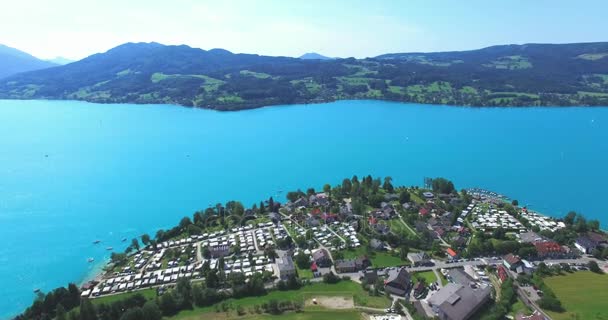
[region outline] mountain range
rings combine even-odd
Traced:
[[[71,99],[105,103],[166,103],[222,110],[236,110],[281,104],[326,102],[342,99],[378,99],[421,103],[482,106],[539,106],[608,105],[608,42],[592,43],[503,45],[467,51],[423,53],[392,53],[364,59],[314,59],[264,56],[253,54],[235,54],[223,49],[202,50],[184,45],[170,46],[154,43],[128,43],[67,65],[16,74],[0,80],[0,99]]]
[[[0,78],[23,72],[47,68],[57,66],[57,64],[47,61],[41,60],[29,54],[11,47],[0,44]]]

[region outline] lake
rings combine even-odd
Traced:
[[[227,113],[165,105],[106,105],[69,101],[4,101],[0,106],[0,319],[15,315],[32,302],[35,287],[45,291],[70,282],[79,282],[92,274],[110,254],[105,247],[125,248],[121,240],[178,224],[180,218],[219,202],[235,199],[249,205],[290,190],[312,186],[320,189],[324,183],[339,184],[344,177],[356,175],[392,176],[396,185],[422,185],[424,177],[443,176],[453,180],[457,188],[482,187],[505,194],[534,209],[556,216],[563,216],[568,210],[576,210],[607,225],[604,184],[608,179],[608,108],[473,108],[404,104],[375,101],[345,101],[315,105],[281,106]],[[96,263],[88,264],[88,257],[95,258]],[[96,239],[103,241],[98,246],[91,243]]]

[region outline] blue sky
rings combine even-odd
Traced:
[[[41,58],[61,56],[78,59],[99,52],[103,52],[124,42],[154,41],[169,44],[184,44],[205,49],[224,48],[230,51],[271,55],[297,56],[312,51],[331,56],[349,57],[364,57],[393,52],[465,50],[499,44],[588,42],[606,40],[608,1],[520,0],[500,1],[410,0],[340,1],[323,0],[250,0],[244,1],[162,0],[0,0],[0,43],[21,49]]]

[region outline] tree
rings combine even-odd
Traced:
[[[144,234],[141,236],[141,240],[143,244],[147,246],[148,245],[150,244],[150,236],[148,234]]]
[[[120,320],[147,320],[149,319],[143,317],[143,312],[141,308],[139,307],[134,307],[136,308],[131,308],[126,311],[120,318]]]
[[[342,184],[342,188],[343,192],[350,192],[352,185],[351,180],[347,179],[344,179]]]
[[[300,253],[296,255],[296,263],[300,269],[306,269],[310,267],[310,256],[305,254],[301,252]]]
[[[268,207],[270,212],[275,212],[275,206],[274,202],[273,197],[270,197],[268,201]]]
[[[315,194],[316,192],[314,188],[308,188],[307,191],[307,195],[310,196]]]
[[[151,300],[145,303],[142,309],[143,317],[143,319],[150,320],[161,320],[162,318],[162,313],[156,302],[157,301]]]
[[[411,198],[411,197],[410,193],[406,190],[401,190],[401,192],[399,194],[399,202],[402,204],[409,202],[410,202]]]
[[[186,278],[181,278],[177,280],[176,290],[174,293],[177,298],[178,298],[176,302],[180,309],[192,309],[192,289],[190,280]]]
[[[327,193],[328,195],[331,191],[331,186],[329,184],[325,184],[323,187],[323,192]]]
[[[67,320],[67,314],[65,309],[61,303],[59,303],[56,308],[55,312],[56,316],[56,320]]]
[[[600,224],[599,220],[595,220],[597,219],[588,221],[588,228],[591,230],[599,230],[600,228]]]
[[[330,284],[332,284],[336,283],[340,281],[340,278],[333,273],[333,271],[330,271],[330,272],[324,275],[323,276],[323,282]]]
[[[271,247],[269,246],[265,248],[264,252],[266,256],[267,257],[271,260],[274,261],[278,256],[278,255],[273,247]]]
[[[131,244],[131,245],[135,250],[139,252],[140,249],[139,242],[137,239],[138,238],[133,238]]]
[[[518,200],[514,199],[512,202],[512,205],[515,207],[519,206],[519,204]]]
[[[180,220],[179,227],[181,230],[185,230],[185,229],[188,225],[192,224],[192,223],[189,217],[185,217]]]
[[[384,178],[384,180],[383,189],[390,193],[392,193],[394,192],[394,188],[392,184],[392,178],[389,176],[388,176]]]
[[[161,310],[163,315],[168,316],[173,315],[176,311],[177,313],[177,305],[175,299],[173,295],[169,290],[168,292],[166,292],[160,297],[160,301],[159,305],[160,309]]]
[[[97,316],[96,311],[94,306],[88,298],[83,298],[82,300],[81,298],[80,309],[80,320],[96,320]]]
[[[599,266],[598,265],[596,261],[590,261],[588,264],[589,270],[595,273],[603,273]]]
[[[568,225],[573,225],[577,214],[575,211],[569,211],[564,218],[564,223]]]
[[[409,247],[405,244],[401,246],[399,251],[400,257],[401,260],[404,261],[408,260],[408,258],[407,256],[409,252]]]
[[[455,191],[455,189],[454,184],[450,181],[444,178],[439,178],[433,179],[432,184],[432,188],[434,192],[437,192],[445,194],[449,194]]]

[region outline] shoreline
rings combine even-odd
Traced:
[[[459,104],[421,103],[410,101],[384,99],[362,98],[352,98],[329,100],[320,101],[298,102],[287,104],[262,104],[249,107],[234,109],[225,109],[211,108],[200,106],[191,106],[169,103],[150,103],[128,102],[111,102],[84,100],[43,98],[37,99],[22,99],[0,98],[0,101],[40,101],[59,102],[63,101],[88,103],[102,105],[129,105],[152,106],[168,106],[179,107],[189,109],[196,109],[228,113],[246,111],[259,109],[283,107],[294,106],[301,106],[329,104],[337,102],[362,101],[384,102],[405,105],[418,105],[434,107],[462,108],[467,109],[519,109],[523,108],[528,109],[546,109],[597,108],[608,108],[608,105],[568,105],[564,106],[548,105],[511,105],[491,106],[477,105]]]

